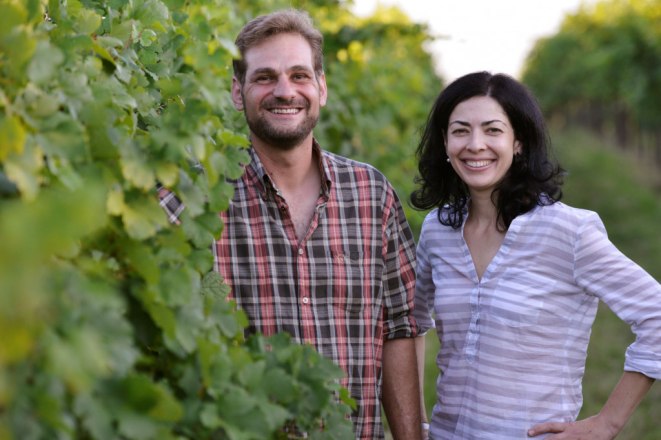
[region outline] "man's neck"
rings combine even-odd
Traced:
[[[304,240],[314,216],[316,203],[319,197],[321,186],[321,174],[313,148],[312,137],[310,141],[293,149],[284,151],[252,144],[254,149],[264,167],[278,190],[287,203],[289,214],[293,223],[297,242]]]
[[[319,182],[320,178],[316,161],[313,153],[312,140],[311,136],[309,140],[289,150],[284,150],[253,142],[253,147],[260,160],[270,177],[278,188],[286,192],[294,190],[302,185],[308,185],[312,182]]]

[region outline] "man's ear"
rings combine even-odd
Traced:
[[[325,74],[326,73],[322,72],[318,75],[317,80],[319,87],[319,102],[321,107],[325,106],[327,102],[327,87]]]
[[[231,94],[233,103],[235,107],[238,111],[243,111],[244,109],[243,97],[242,95],[241,84],[237,78],[233,76]]]

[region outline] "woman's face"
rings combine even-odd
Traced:
[[[446,151],[454,170],[468,187],[473,197],[481,193],[490,194],[496,186],[504,177],[512,164],[514,154],[519,153],[521,149],[520,142],[516,140],[513,128],[506,113],[495,99],[485,96],[477,96],[462,102],[456,106],[450,116],[446,138]]]

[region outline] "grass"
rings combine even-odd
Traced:
[[[556,133],[553,137],[560,163],[568,170],[563,201],[570,205],[598,212],[604,222],[611,240],[619,249],[644,268],[657,279],[661,279],[661,182],[659,170],[640,164],[620,151],[601,143],[593,137],[582,131]],[[584,403],[579,419],[597,413],[605,402],[622,373],[625,349],[634,339],[627,325],[623,323],[607,308],[600,305],[592,333],[583,385]],[[617,440],[661,440],[661,384],[655,384],[620,435]],[[434,332],[428,332],[425,373],[425,402],[429,415],[435,400],[435,383],[438,372],[434,361],[440,345]]]

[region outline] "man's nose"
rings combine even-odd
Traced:
[[[295,97],[295,94],[293,86],[291,82],[288,78],[278,78],[275,88],[273,92],[274,96],[281,99],[291,99]]]

